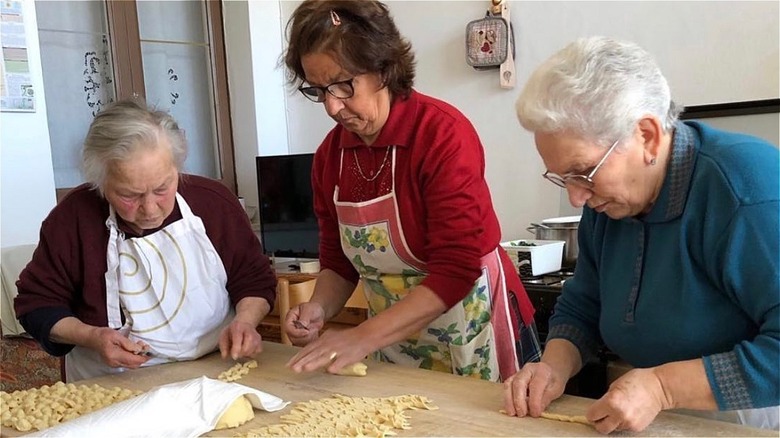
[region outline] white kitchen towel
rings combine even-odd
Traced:
[[[280,410],[290,403],[277,397],[243,385],[201,377],[195,379],[166,385],[155,388],[143,394],[69,421],[54,427],[42,430],[27,436],[70,437],[177,437],[196,437],[212,430],[225,410],[241,395],[246,396],[254,408],[272,412]]]

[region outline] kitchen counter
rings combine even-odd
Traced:
[[[412,429],[396,431],[399,437],[408,436],[602,436],[589,426],[542,419],[509,417],[500,413],[503,386],[499,384],[437,372],[368,361],[368,377],[337,376],[319,372],[295,374],[283,365],[297,351],[297,347],[265,342],[264,351],[255,357],[259,366],[237,382],[294,402],[323,398],[335,393],[351,396],[381,397],[408,394],[416,394],[428,397],[440,409],[433,411],[420,410],[408,411]],[[97,384],[107,387],[119,387],[145,391],[159,385],[186,380],[204,375],[213,379],[235,364],[232,360],[222,360],[217,352],[196,361],[162,365],[83,381],[78,384]],[[775,432],[751,428],[684,415],[662,412],[646,430],[638,434],[620,432],[620,436],[776,436]],[[205,436],[230,436],[266,425],[278,423],[279,417],[290,411],[289,407],[273,414],[256,410],[254,419],[241,427],[212,433]],[[564,395],[550,406],[549,411],[569,415],[583,415],[592,400]],[[2,428],[1,436],[21,436],[16,430]]]

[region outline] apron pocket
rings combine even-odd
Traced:
[[[480,378],[484,380],[495,381],[499,381],[500,377],[497,358],[495,348],[495,343],[493,329],[491,324],[486,324],[481,332],[468,343],[464,345],[449,344],[449,349],[452,361],[452,373],[454,374]]]

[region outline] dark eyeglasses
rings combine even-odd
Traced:
[[[315,86],[299,87],[299,91],[307,98],[312,101],[318,103],[323,103],[326,99],[326,92],[339,99],[346,99],[351,98],[354,94],[353,82],[355,78],[354,77],[347,80],[335,82],[325,86]]]
[[[616,140],[598,163],[589,174],[585,175],[577,174],[558,175],[547,170],[542,176],[554,184],[565,189],[568,185],[576,186],[588,189],[592,189],[594,185],[593,178],[597,172],[618,144],[620,140]]]

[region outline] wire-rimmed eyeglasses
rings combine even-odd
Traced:
[[[326,92],[339,99],[346,99],[351,98],[354,94],[353,82],[355,78],[354,77],[349,79],[332,83],[325,86],[313,86],[299,87],[299,90],[305,97],[314,102],[319,103],[325,102],[326,98]]]
[[[572,185],[588,189],[592,189],[594,185],[593,178],[597,172],[618,144],[620,140],[616,140],[597,164],[587,175],[577,174],[558,175],[547,170],[542,176],[554,184],[565,189],[568,185]]]

